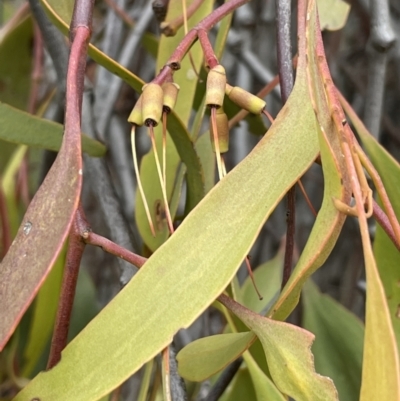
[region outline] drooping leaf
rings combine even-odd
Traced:
[[[263,346],[271,376],[275,384],[282,393],[291,397],[298,401],[338,401],[337,391],[331,379],[320,375],[315,372],[311,347],[314,337],[312,333],[293,325],[264,317],[253,312],[225,296],[223,303],[234,313],[257,335]]]
[[[333,379],[341,401],[351,401],[359,399],[361,384],[361,377],[364,331],[364,326],[360,320],[336,301],[327,295],[321,294],[315,284],[310,280],[303,286],[303,327],[313,333],[316,337],[312,347],[317,372]]]
[[[342,0],[317,0],[318,12],[320,23],[321,30],[325,29],[331,31],[342,29],[346,23],[350,10],[350,4]]]
[[[189,344],[180,351],[177,356],[179,374],[185,379],[199,382],[207,379],[224,368],[240,356],[251,344],[254,338],[254,334],[250,332],[232,333],[216,335],[199,339]]]
[[[8,142],[56,151],[60,150],[63,136],[63,125],[48,120],[42,119],[14,108],[4,103],[0,103],[0,139]],[[104,155],[106,151],[106,147],[101,143],[83,134],[81,137],[83,151],[94,157],[100,157]]]
[[[360,119],[345,99],[341,96],[340,100],[345,111],[355,128],[370,158],[378,172],[382,180],[394,210],[398,219],[400,219],[400,196],[398,183],[400,179],[400,168],[399,164],[375,139],[368,131]],[[387,236],[381,227],[378,224],[374,244],[374,251],[381,279],[384,286],[393,326],[396,335],[398,351],[400,348],[400,321],[398,305],[400,305],[400,290],[398,284],[400,281],[400,269],[398,269],[400,261],[400,253]]]
[[[390,315],[384,291],[372,249],[368,227],[366,213],[362,205],[362,192],[361,185],[358,179],[352,179],[350,185],[345,183],[354,194],[356,201],[356,207],[361,234],[367,280],[366,320],[361,394],[360,400],[364,401],[375,400],[380,397],[389,400],[396,400],[400,398],[400,362]],[[332,114],[344,118],[344,115],[339,103],[336,91],[333,87],[331,77],[326,63],[321,35],[317,27],[316,13],[314,1],[310,0],[307,11],[308,31],[309,38],[316,38],[315,48],[317,55],[317,61],[321,69],[326,87],[330,89],[327,93],[332,110]],[[342,145],[343,153],[346,153],[346,164],[349,175],[355,176],[354,158],[358,156],[351,151],[349,142],[353,140],[347,126],[344,130],[338,129]],[[344,204],[350,204],[347,200]]]
[[[317,33],[315,7],[313,12],[303,16],[303,24],[307,22],[306,27],[302,25],[299,35],[301,45],[303,36],[307,37],[307,51],[308,64],[298,63],[298,74],[303,68],[307,68],[309,91],[307,95],[314,106],[319,125],[318,132],[322,165],[324,177],[324,198],[306,245],[290,278],[277,301],[268,313],[268,316],[284,321],[297,304],[300,296],[302,286],[310,275],[324,263],[335,244],[345,220],[346,216],[337,210],[331,198],[336,198],[347,204],[350,200],[351,192],[349,188],[349,179],[343,161],[338,133],[331,116],[330,106],[327,100],[323,78],[319,70],[317,57],[315,51]]]
[[[400,396],[400,368],[399,364],[400,330],[399,313],[400,293],[398,284],[400,277],[397,263],[400,259],[398,251],[381,227],[378,226],[374,245],[374,252],[377,267],[372,257],[366,262],[367,278],[367,307],[365,345],[364,353],[368,359],[363,369],[363,400],[371,400],[378,395],[374,391],[387,391],[385,397],[394,399]],[[383,182],[392,204],[398,219],[400,216],[400,206],[398,184],[400,173],[399,164],[370,134],[345,99],[341,97],[341,102],[345,110],[356,129],[369,155]],[[371,380],[379,380],[380,386],[372,387]],[[378,364],[378,360],[386,361],[381,368]],[[376,272],[375,268],[379,269],[379,276]],[[368,276],[368,267],[370,271]]]
[[[224,289],[231,280],[250,248],[267,218],[287,191],[310,166],[318,153],[318,139],[316,134],[315,117],[310,103],[304,101],[307,97],[306,76],[300,72],[297,76],[295,88],[287,103],[270,129],[250,154],[216,186],[207,195],[189,215],[168,241],[158,249],[128,284],[64,350],[60,363],[51,370],[40,374],[15,397],[14,401],[22,401],[36,397],[44,401],[56,399],[60,401],[66,400],[87,401],[96,400],[120,384],[170,343],[174,334],[183,327],[188,327],[194,320]],[[66,381],[75,385],[65,386]],[[199,292],[199,281],[203,284]],[[225,212],[216,214],[217,209]],[[293,136],[295,130],[299,135]]]
[[[34,298],[55,262],[70,229],[78,205],[82,183],[82,166],[80,124],[80,111],[79,96],[75,92],[79,82],[72,82],[67,87],[67,96],[69,100],[66,106],[66,114],[65,131],[61,147],[56,159],[39,189],[30,203],[14,241],[0,264],[0,314],[2,321],[0,328],[0,350],[2,349],[13,332],[24,313]],[[71,52],[78,50],[73,42]],[[73,69],[77,64],[71,63]],[[70,78],[76,78],[73,73]]]

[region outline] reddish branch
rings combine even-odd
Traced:
[[[94,0],[76,0],[70,29],[71,50],[69,58],[67,78],[65,122],[65,136],[67,145],[72,147],[79,146],[82,98],[83,94],[87,49],[91,33],[91,25]],[[67,343],[68,332],[79,267],[85,245],[80,234],[88,224],[78,208],[71,229],[59,304],[47,368],[53,367],[61,358],[61,352]]]
[[[51,347],[47,367],[49,369],[56,365],[61,360],[61,353],[67,344],[68,335],[73,304],[81,259],[86,245],[82,240],[81,233],[87,229],[87,223],[78,209],[70,231],[68,248],[66,258],[58,308],[56,318],[54,331],[51,343]]]
[[[180,69],[180,64],[183,58],[187,53],[198,38],[198,32],[203,31],[207,32],[215,25],[226,16],[250,0],[231,0],[216,9],[193,28],[189,31],[175,50],[157,77],[153,81],[153,82],[161,85],[163,83],[170,80],[174,72],[175,71]]]

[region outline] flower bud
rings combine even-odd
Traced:
[[[219,108],[223,105],[224,95],[225,97],[226,76],[224,67],[221,65],[217,65],[210,70],[207,77],[206,90],[206,105],[211,107],[212,106]]]
[[[217,135],[219,143],[219,147],[220,153],[224,153],[228,152],[229,148],[229,131],[228,118],[224,111],[222,107],[216,110],[216,119]],[[215,152],[214,134],[213,127],[213,123],[210,126],[210,135],[213,151]]]
[[[173,109],[176,103],[178,94],[180,89],[179,85],[173,82],[166,82],[162,85],[163,93],[163,106],[166,111],[169,112]]]
[[[139,126],[143,125],[142,106],[142,96],[140,96],[132,110],[128,118],[128,122],[132,123],[134,125]]]
[[[143,120],[146,125],[150,125],[157,126],[161,118],[163,109],[163,99],[164,95],[161,86],[155,83],[150,83],[143,86],[142,99],[142,112]]]
[[[266,102],[258,97],[254,95],[239,87],[233,87],[228,84],[226,86],[226,94],[229,98],[231,100],[240,107],[245,110],[253,114],[260,114],[265,107],[266,106]]]

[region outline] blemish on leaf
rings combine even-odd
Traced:
[[[28,221],[24,224],[23,231],[26,236],[28,236],[32,228],[33,224],[29,221]]]

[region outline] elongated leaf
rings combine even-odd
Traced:
[[[393,400],[400,398],[400,373],[399,350],[399,337],[400,327],[398,313],[398,302],[400,298],[398,285],[399,270],[395,260],[399,260],[399,253],[381,228],[377,228],[375,247],[376,264],[372,252],[366,256],[367,290],[366,326],[361,401],[376,399],[380,395],[386,399]],[[342,99],[346,112],[354,124],[378,171],[391,198],[395,213],[400,216],[400,203],[397,197],[398,191],[399,165],[371,136],[347,103]],[[372,385],[375,380],[379,385]]]
[[[353,179],[350,184],[343,183],[353,191],[356,201],[356,205],[360,227],[367,280],[366,320],[362,382],[360,401],[375,400],[380,397],[386,400],[398,400],[400,396],[400,374],[399,357],[389,311],[382,283],[380,279],[371,244],[368,227],[366,214],[362,205],[362,193],[361,185],[357,179]],[[338,113],[339,118],[344,116],[334,89],[331,84],[331,80],[324,54],[322,38],[318,27],[314,0],[310,0],[307,12],[308,29],[307,33],[311,40],[314,36],[316,40],[314,47],[318,55],[317,59],[319,63],[326,87],[331,89],[327,93],[332,113]],[[355,168],[352,154],[347,143],[350,139],[343,137],[343,151],[347,156],[346,164],[349,175],[356,176]],[[349,137],[350,132],[346,131]]]
[[[34,298],[54,263],[68,234],[71,225],[78,205],[82,183],[82,165],[80,127],[80,105],[76,90],[79,83],[77,80],[67,85],[67,98],[65,131],[61,148],[54,163],[42,184],[36,193],[29,206],[16,236],[12,244],[0,265],[0,314],[2,321],[0,328],[0,351],[15,329],[22,316]],[[76,76],[73,69],[79,64],[75,63],[69,63],[69,78],[73,80]],[[85,51],[84,45],[80,48],[73,42],[71,52],[80,56],[79,51]]]
[[[233,312],[257,335],[263,346],[271,376],[275,384],[281,392],[293,398],[297,401],[327,401],[331,400],[338,401],[337,391],[331,379],[319,375],[315,372],[311,345],[314,339],[314,335],[299,327],[286,323],[273,320],[259,315],[224,296],[224,304]]]
[[[316,16],[315,12],[308,15],[306,33],[299,32],[300,39],[302,35],[307,36],[307,55],[308,61],[307,65],[301,63],[298,67],[299,73],[303,68],[307,68],[309,90],[308,99],[313,102],[319,125],[319,137],[321,157],[324,177],[324,198],[306,245],[290,278],[277,301],[267,314],[279,320],[285,320],[297,304],[300,296],[302,286],[310,275],[324,263],[335,244],[345,220],[346,216],[337,210],[331,198],[336,198],[348,204],[350,200],[349,179],[345,168],[340,146],[338,133],[331,116],[330,107],[327,101],[323,79],[318,68],[318,61],[315,52],[316,40]],[[304,24],[306,19],[304,14]]]
[[[361,377],[364,331],[364,326],[360,320],[336,301],[327,295],[321,294],[315,284],[310,280],[304,285],[302,299],[304,303],[303,322],[303,327],[317,336],[312,348],[314,355],[316,369],[318,373],[332,378],[336,386],[341,401],[351,401],[359,399],[361,384]]]
[[[251,332],[245,332],[243,333],[232,333],[216,335],[199,339],[189,344],[180,351],[177,356],[179,374],[185,379],[193,381],[202,381],[210,377],[224,368],[240,356],[251,344],[255,335]]]
[[[9,142],[19,144],[23,144],[34,147],[57,151],[60,149],[63,136],[63,125],[47,120],[39,118],[14,108],[4,103],[0,103],[0,139]],[[83,151],[94,157],[99,157],[104,155],[106,151],[106,147],[101,143],[82,134],[81,138]]]
[[[183,327],[188,327],[194,320],[224,289],[231,280],[250,248],[267,218],[287,191],[309,167],[317,155],[318,147],[314,113],[310,104],[305,102],[307,91],[305,77],[301,72],[297,75],[295,89],[270,130],[247,157],[215,187],[208,194],[190,214],[167,242],[156,251],[148,261],[127,285],[67,347],[63,352],[61,362],[51,370],[40,374],[15,397],[15,401],[22,401],[36,397],[43,401],[56,399],[60,401],[87,401],[96,400],[121,383],[170,343],[174,334]],[[65,386],[66,382],[75,384],[71,386]],[[220,209],[224,213],[214,213]],[[295,130],[299,135],[293,136]]]
[[[374,244],[374,252],[379,270],[380,276],[385,289],[386,297],[394,330],[396,335],[398,351],[400,350],[400,320],[399,316],[400,292],[398,284],[400,281],[400,271],[398,267],[400,263],[400,254],[392,242],[387,236],[381,227],[378,224]],[[353,124],[370,158],[378,172],[383,182],[395,212],[398,219],[400,219],[400,195],[399,191],[400,169],[399,163],[383,148],[367,130],[365,126],[345,99],[341,97],[341,102],[349,118]]]
[[[279,391],[273,382],[261,369],[250,355],[248,352],[244,356],[253,384],[256,395],[258,401],[262,401],[266,400],[271,401],[286,401],[286,397]]]

